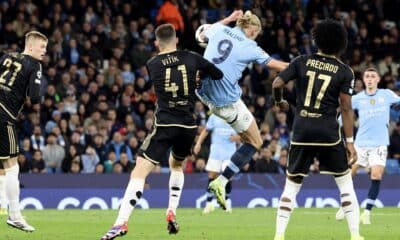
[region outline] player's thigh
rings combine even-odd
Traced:
[[[287,174],[289,177],[292,176],[307,176],[311,165],[314,161],[316,154],[314,147],[310,146],[291,145],[289,149],[288,161]]]
[[[359,147],[355,146],[355,147],[357,154],[357,160],[355,164],[356,164],[362,167],[369,167],[369,156],[371,149],[372,148]]]
[[[386,166],[387,154],[387,147],[385,146],[379,146],[379,147],[371,149],[368,159],[368,162],[370,167],[377,166],[381,166],[385,167]]]
[[[253,115],[251,113],[243,102],[242,100],[238,100],[238,101],[230,105],[222,107],[215,108],[213,109],[213,113],[226,121],[237,133],[241,133],[244,132],[249,129],[249,128],[251,124],[254,119]]]
[[[318,148],[319,163],[320,173],[323,174],[341,175],[346,173],[350,170],[349,166],[345,147],[342,142],[338,144],[333,146],[326,146]]]
[[[220,173],[223,170],[224,166],[224,161],[222,160],[215,159],[209,158],[206,165],[206,171],[210,172],[216,172]]]
[[[16,157],[18,155],[19,149],[17,141],[17,137],[15,125],[11,124],[7,122],[1,122],[0,125],[0,160],[4,161],[5,160]]]
[[[139,155],[155,164],[159,163],[167,158],[166,154],[172,145],[172,140],[174,137],[173,131],[171,127],[155,127],[151,133],[147,136],[142,145],[140,149]]]
[[[172,143],[172,149],[171,153],[174,158],[175,159],[179,161],[183,161],[187,156],[191,154],[192,145],[193,145],[197,132],[197,128],[189,128],[175,127],[174,133],[175,131],[176,137],[171,141]]]

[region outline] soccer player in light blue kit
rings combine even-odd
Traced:
[[[193,150],[194,154],[198,154],[201,149],[202,144],[211,131],[211,144],[210,148],[208,162],[207,160],[206,170],[208,173],[209,183],[215,179],[224,169],[230,161],[230,159],[235,152],[237,148],[237,143],[240,139],[240,136],[238,136],[233,128],[222,119],[213,114],[209,118],[205,127],[200,134],[196,143]],[[214,206],[212,202],[213,194],[208,187],[207,192],[207,200],[206,205],[203,211],[204,215],[214,211]],[[225,187],[226,195],[227,207],[226,211],[231,213],[231,204],[229,204],[229,195],[232,189],[232,184],[230,180]]]
[[[376,69],[372,68],[368,68],[363,75],[363,81],[365,85],[365,90],[352,97],[352,103],[353,109],[358,109],[359,121],[359,127],[356,135],[355,144],[358,157],[356,162],[352,167],[352,175],[355,176],[359,167],[370,168],[371,185],[369,189],[366,208],[359,218],[363,224],[371,224],[370,217],[370,212],[374,204],[379,192],[381,180],[385,169],[387,154],[387,147],[389,144],[389,135],[388,130],[390,110],[391,105],[400,102],[400,98],[392,91],[388,89],[378,89],[378,85],[380,77]],[[343,219],[344,214],[341,208],[336,215],[337,220]]]
[[[201,88],[197,93],[199,97],[210,109],[213,113],[226,121],[241,137],[244,143],[232,156],[231,161],[220,176],[209,184],[209,188],[215,195],[222,209],[226,210],[225,193],[225,186],[235,173],[239,172],[244,165],[249,162],[252,156],[262,145],[262,141],[258,127],[254,118],[241,99],[240,99],[242,92],[238,82],[242,75],[242,72],[249,63],[256,62],[267,66],[275,70],[280,71],[287,67],[288,63],[273,59],[263,50],[254,41],[261,31],[261,24],[260,19],[249,11],[244,14],[241,10],[236,10],[228,17],[216,23],[205,29],[200,35],[200,40],[209,40],[204,55],[205,58],[216,65],[224,74],[223,80],[213,82],[209,79],[203,79]],[[236,20],[236,27],[232,28],[226,25]]]

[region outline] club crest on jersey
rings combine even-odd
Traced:
[[[375,105],[376,102],[375,99],[370,99],[370,103],[371,105]]]

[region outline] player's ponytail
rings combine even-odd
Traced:
[[[247,28],[250,26],[255,26],[261,29],[261,22],[257,15],[253,14],[251,11],[247,10],[243,16],[237,20],[236,25],[243,29]]]

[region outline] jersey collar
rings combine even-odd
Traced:
[[[372,94],[368,94],[366,90],[364,90],[365,95],[368,96],[374,96],[378,93],[379,89],[379,88],[375,91],[376,92]]]
[[[333,55],[325,54],[321,52],[317,52],[316,54],[321,56],[326,57],[337,59],[337,57]]]

